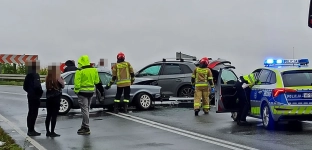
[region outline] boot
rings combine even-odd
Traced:
[[[118,103],[115,103],[114,108],[114,113],[118,114],[119,112],[119,110]]]
[[[124,105],[124,113],[128,113],[128,104],[126,102]]]
[[[198,116],[198,114],[200,110],[198,109],[197,109],[193,112],[195,112],[195,116]]]
[[[204,113],[205,114],[209,114],[209,108],[207,109],[203,109]]]

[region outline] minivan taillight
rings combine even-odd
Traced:
[[[286,93],[290,93],[297,92],[297,91],[293,89],[281,88],[275,88],[277,89],[273,89],[272,93],[273,91],[273,97],[276,97],[280,94]]]

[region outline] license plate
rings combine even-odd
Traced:
[[[312,93],[304,93],[303,97],[306,98],[312,98]]]

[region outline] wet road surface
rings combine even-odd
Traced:
[[[32,138],[37,142],[49,150],[55,149],[65,150],[88,149],[92,150],[113,149],[172,149],[172,150],[207,149],[217,150],[222,149],[250,149],[279,150],[298,149],[305,150],[312,149],[312,124],[308,123],[303,123],[294,127],[287,124],[281,124],[276,131],[268,131],[263,128],[259,119],[248,118],[248,121],[252,122],[253,126],[243,127],[237,126],[231,119],[229,114],[217,114],[211,111],[209,115],[202,115],[195,117],[192,110],[187,108],[165,108],[161,107],[150,111],[135,111],[127,115],[122,114],[116,115],[102,111],[101,109],[94,109],[91,115],[90,123],[91,135],[87,136],[81,136],[76,133],[81,123],[81,118],[79,110],[73,110],[68,115],[59,117],[56,129],[57,133],[61,134],[61,137],[53,138],[47,138],[45,135],[44,121],[46,112],[44,109],[40,109],[36,127],[42,134],[41,136]],[[0,114],[15,124],[23,131],[27,132],[26,125],[27,103],[22,87],[0,86]],[[0,126],[5,128],[17,141],[27,149],[35,149],[32,145],[27,142],[15,132],[10,132],[13,130],[0,119]]]

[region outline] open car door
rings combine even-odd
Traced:
[[[215,98],[216,102],[216,111],[217,113],[230,112],[237,112],[238,110],[237,95],[237,91],[235,87],[235,84],[238,80],[238,78],[231,68],[234,68],[231,66],[227,66],[220,68],[220,69],[217,81],[216,88]]]

